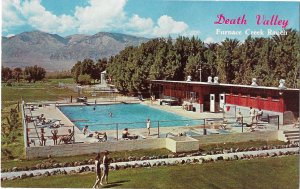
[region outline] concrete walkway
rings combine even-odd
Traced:
[[[98,142],[97,138],[89,137],[85,137],[79,129],[53,104],[43,104],[43,106],[36,109],[32,112],[32,116],[39,116],[43,113],[47,119],[48,118],[59,119],[64,126],[59,128],[58,129],[58,135],[66,135],[68,129],[74,129],[75,133],[75,142],[90,143]],[[141,103],[148,106],[157,109],[162,110],[173,113],[192,119],[217,118],[223,118],[223,113],[215,113],[205,112],[201,113],[197,112],[183,110],[181,106],[177,106],[159,105],[157,100],[151,104],[150,101],[145,101]],[[165,137],[169,133],[176,135],[180,133],[192,133],[196,135],[203,135],[203,126],[196,125],[198,126],[165,127],[160,127],[159,132],[161,137]],[[250,132],[251,128],[243,128],[235,123],[237,119],[233,118],[226,118],[228,122],[226,130],[218,129],[213,126],[206,124],[206,128],[210,127],[208,133],[212,132],[217,133],[223,133],[228,134],[229,132],[233,133]],[[148,132],[146,128],[146,122],[145,124],[145,128],[134,129],[130,129],[129,133],[138,135],[140,139],[154,138],[158,138],[158,128],[157,123],[153,123],[151,130],[151,135],[148,135]],[[88,103],[94,104],[96,99],[97,104],[110,103],[119,103],[123,101],[128,103],[132,102],[136,103],[140,103],[136,98],[126,97],[119,97],[114,101],[102,101],[106,99],[95,98],[88,99]],[[39,129],[35,130],[33,123],[29,123],[28,127],[29,129],[29,141],[34,141],[29,146],[39,146],[40,144],[38,139],[38,135],[41,136],[41,130]],[[45,127],[46,146],[50,146],[54,144],[53,143],[51,129]],[[277,130],[277,125],[267,124],[258,124],[259,126],[257,130],[260,131],[273,130]],[[116,140],[117,136],[116,130],[107,130],[108,140]],[[280,129],[284,130],[288,130],[292,129],[292,126],[281,126]],[[118,129],[118,137],[120,138],[122,135],[122,130]],[[71,103],[70,105],[84,105],[81,103]],[[26,109],[26,115],[30,115],[29,109]],[[248,118],[245,118],[245,123],[249,122]],[[59,103],[66,103],[67,101],[56,102]]]
[[[218,154],[212,155],[184,157],[176,158],[157,159],[149,160],[137,161],[123,162],[111,163],[110,166],[113,167],[117,166],[134,165],[138,164],[141,168],[143,164],[153,165],[154,163],[163,162],[167,165],[173,164],[177,162],[182,162],[183,159],[186,163],[189,159],[192,163],[194,158],[195,159],[200,160],[202,164],[202,159],[207,160],[217,160],[218,157],[223,157],[223,159],[238,157],[238,159],[239,159],[245,155],[254,155],[252,156],[258,155],[263,153],[265,154],[269,154],[283,152],[281,153],[290,152],[299,152],[299,147],[294,148],[274,149],[269,150],[253,151],[242,152],[238,152],[223,154]],[[35,176],[38,176],[47,172],[52,173],[50,172],[59,171],[67,171],[65,172],[69,173],[72,171],[76,171],[83,168],[89,167],[90,171],[95,166],[93,165],[81,165],[83,166],[71,167],[55,168],[51,169],[47,169],[37,170],[27,171],[11,172],[1,173],[1,178],[10,180],[16,177],[19,177],[25,174],[28,175],[32,173],[34,177]]]

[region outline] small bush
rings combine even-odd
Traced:
[[[78,83],[82,85],[87,85],[91,84],[91,82],[92,80],[90,75],[86,74],[82,75],[79,75],[78,79]]]
[[[49,74],[47,71],[46,78],[49,79],[61,79],[72,78],[72,75],[70,71],[57,71],[53,72],[49,72]]]

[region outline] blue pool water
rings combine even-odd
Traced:
[[[60,109],[80,130],[86,125],[88,125],[90,130],[94,131],[99,130],[112,130],[116,129],[116,123],[118,123],[118,129],[131,128],[146,128],[146,120],[149,118],[151,121],[151,128],[157,128],[158,122],[159,120],[159,126],[161,127],[184,126],[189,125],[189,126],[203,124],[203,122],[198,120],[190,120],[190,118],[184,117],[179,115],[164,111],[149,107],[144,105],[138,104],[109,104],[111,105],[83,106],[61,106]],[[112,117],[108,116],[111,111],[112,113]]]

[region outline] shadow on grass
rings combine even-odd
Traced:
[[[120,180],[122,181],[111,182],[108,184],[103,186],[103,188],[108,188],[122,186],[122,183],[128,182],[131,180]]]

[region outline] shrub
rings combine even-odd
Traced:
[[[92,80],[90,75],[86,74],[82,75],[79,75],[78,79],[78,83],[82,85],[87,85],[91,84],[91,80]]]

